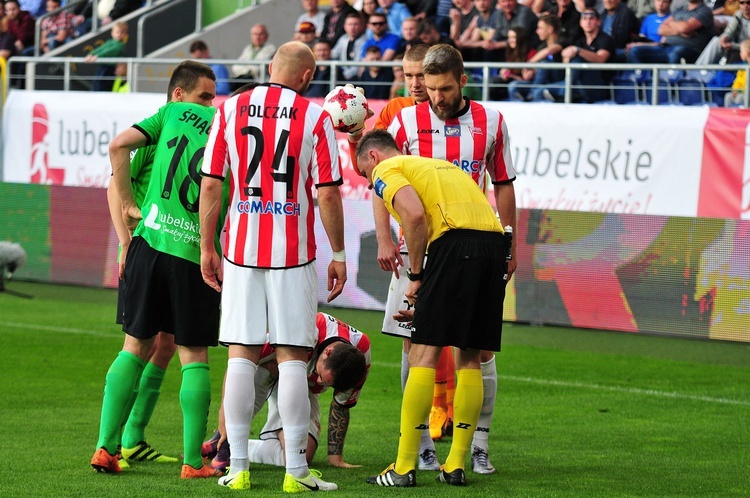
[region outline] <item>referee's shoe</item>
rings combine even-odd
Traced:
[[[453,471],[449,472],[445,470],[445,466],[443,465],[440,470],[440,472],[436,478],[436,481],[446,483],[453,486],[466,486],[466,481],[464,469],[458,468]]]
[[[411,470],[405,474],[398,474],[395,470],[395,462],[386,468],[381,474],[367,478],[367,483],[387,487],[412,487],[416,486],[416,473],[414,469]]]

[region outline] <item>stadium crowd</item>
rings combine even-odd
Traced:
[[[460,50],[465,62],[560,63],[583,62],[632,64],[633,70],[595,70],[573,71],[573,102],[594,102],[610,100],[614,86],[637,87],[644,93],[651,84],[652,72],[640,69],[644,63],[683,64],[686,69],[659,73],[660,85],[674,89],[687,85],[699,86],[716,105],[724,105],[724,97],[737,77],[744,82],[745,72],[730,67],[725,71],[698,71],[690,68],[691,64],[741,64],[740,44],[750,37],[750,3],[745,0],[448,0],[395,1],[391,0],[358,0],[352,5],[346,0],[331,0],[328,8],[320,9],[317,0],[301,0],[303,13],[295,20],[293,38],[313,48],[317,60],[364,62],[400,60],[407,49],[415,43],[449,43]],[[63,7],[60,12],[43,18],[39,52],[44,54],[92,29],[92,0],[64,8],[67,2],[58,0],[5,0],[0,17],[0,57],[7,59],[15,55],[34,55],[34,19]],[[500,68],[490,70],[491,100],[536,101],[562,101],[565,84],[563,70]],[[328,65],[319,65],[309,96],[324,96],[332,81],[365,86],[371,98],[388,98],[400,84],[389,67],[337,66],[333,76]],[[250,27],[250,42],[237,56],[237,63],[221,70],[219,94],[226,94],[248,82],[268,79],[257,73],[264,67],[249,61],[269,61],[276,51],[267,26],[259,22]],[[100,0],[96,5],[100,28],[144,5],[142,0]],[[470,70],[468,90],[478,91],[483,75],[481,70]],[[111,84],[95,85],[97,89],[111,90]],[[108,73],[106,82],[115,79]]]

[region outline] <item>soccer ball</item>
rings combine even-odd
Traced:
[[[347,133],[363,126],[368,114],[368,103],[365,95],[352,86],[348,85],[346,86],[337,86],[324,98],[323,107],[330,115],[335,129],[340,132]]]

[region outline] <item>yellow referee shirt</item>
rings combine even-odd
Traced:
[[[394,195],[403,187],[410,185],[415,189],[425,209],[428,227],[428,245],[447,231],[453,229],[467,229],[502,233],[503,229],[487,198],[470,176],[453,164],[443,160],[407,155],[400,155],[385,160],[376,166],[373,172],[373,186],[377,195],[383,199],[388,210],[401,225],[401,221],[393,206]]]

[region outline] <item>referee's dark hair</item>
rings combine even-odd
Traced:
[[[365,158],[367,153],[370,149],[384,150],[393,149],[397,152],[399,152],[395,141],[392,135],[388,131],[380,129],[373,129],[364,135],[360,140],[357,146],[356,153],[357,160]]]
[[[195,89],[201,76],[216,82],[215,72],[207,65],[193,60],[185,60],[178,65],[173,71],[168,86],[167,94],[169,102],[175,89],[178,87],[182,88],[185,92],[190,92]]]
[[[333,377],[333,387],[339,391],[346,391],[355,387],[361,383],[365,377],[367,370],[366,362],[364,354],[352,344],[339,341],[335,345],[331,353],[324,361],[326,368],[330,369]]]

